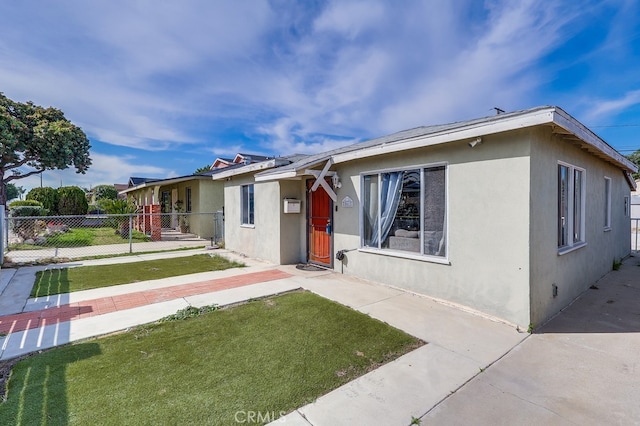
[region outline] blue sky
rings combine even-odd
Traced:
[[[93,164],[85,176],[68,171],[44,173],[44,186],[75,185],[89,187],[101,184],[126,183],[129,176],[168,177],[189,174],[220,156],[227,157],[242,152],[270,155],[316,152],[414,127],[493,115],[493,106],[510,111],[542,105],[559,105],[624,154],[640,149],[640,2],[633,0],[591,1],[477,0],[423,1],[413,0],[393,1],[185,0],[170,2],[127,0],[25,0],[0,2],[0,91],[11,99],[60,108],[91,139]],[[41,185],[39,176],[15,182],[27,188]]]

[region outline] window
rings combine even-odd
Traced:
[[[370,248],[428,256],[446,257],[446,166],[438,166],[406,169],[367,174],[362,175],[361,247]]]
[[[185,191],[186,207],[186,212],[191,212],[192,210],[192,194],[191,187],[186,187]]]
[[[585,229],[585,171],[570,165],[564,164],[558,164],[558,247],[561,249],[576,248],[582,245],[585,241],[584,235]]]
[[[629,217],[630,215],[630,201],[629,196],[625,196],[624,199],[624,215],[625,217]]]
[[[607,177],[604,178],[605,183],[604,204],[605,207],[604,212],[604,226],[605,230],[611,229],[611,179]]]
[[[242,185],[241,190],[241,225],[254,225],[254,187],[253,183],[248,185]]]

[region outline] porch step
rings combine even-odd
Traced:
[[[182,233],[177,230],[169,228],[163,228],[161,231],[161,238],[163,241],[182,240],[201,240],[197,235],[190,233]]]

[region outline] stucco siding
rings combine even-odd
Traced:
[[[346,195],[354,200],[354,208],[339,208],[335,214],[335,251],[360,247],[360,173],[370,171],[415,165],[419,166],[443,162],[447,164],[448,228],[448,265],[357,250],[348,252],[344,264],[336,262],[335,269],[350,274],[462,304],[520,325],[527,325],[529,320],[529,251],[529,194],[529,131],[520,131],[484,137],[482,144],[471,149],[465,141],[362,160],[336,165],[344,185],[337,192],[339,205]]]
[[[253,174],[234,176],[232,181],[226,182],[224,191],[225,199],[225,248],[254,258],[261,259],[278,264],[282,263],[280,248],[281,244],[280,235],[280,210],[281,206],[280,183],[276,181],[268,182],[255,182]],[[254,183],[254,225],[241,225],[241,186]]]
[[[611,270],[614,259],[621,259],[630,253],[630,222],[624,211],[624,197],[629,195],[629,188],[620,169],[599,159],[557,135],[553,135],[550,128],[537,129],[538,137],[532,147],[531,170],[531,310],[531,321],[536,327],[559,311],[600,278]],[[585,246],[563,254],[558,253],[558,161],[586,170],[585,224]],[[605,177],[611,178],[611,229],[605,229]],[[553,285],[557,286],[557,297],[553,296]]]
[[[273,217],[279,217],[281,233],[280,236],[280,264],[293,264],[306,261],[306,204],[304,184],[303,180],[284,180],[279,182],[280,186],[280,199],[279,215]],[[285,198],[299,200],[301,204],[300,213],[284,213],[283,203]]]
[[[192,212],[195,213],[189,217],[192,224],[191,231],[202,238],[208,239],[214,236],[214,217],[210,214],[223,209],[224,203],[224,186],[222,182],[206,181],[201,180],[190,185],[186,183],[185,187],[190,186],[192,191]],[[205,214],[195,214],[197,213],[207,213]]]

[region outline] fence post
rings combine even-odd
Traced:
[[[132,243],[133,225],[133,216],[131,213],[129,216],[129,253],[132,253]]]
[[[4,247],[5,239],[5,233],[8,233],[8,225],[5,220],[5,206],[0,204],[0,268],[4,261],[4,255],[5,245]]]

